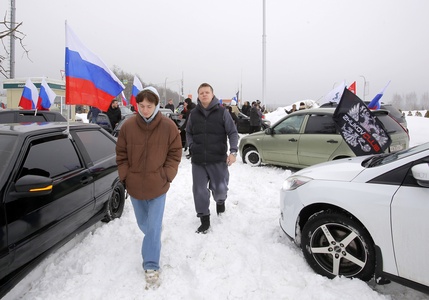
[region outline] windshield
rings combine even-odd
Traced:
[[[408,149],[389,154],[384,154],[376,155],[372,156],[364,161],[363,165],[367,167],[372,167],[387,164],[394,161],[405,158],[409,156],[429,149],[429,143],[425,143],[425,144],[418,145]]]
[[[0,158],[1,156],[0,163],[0,177],[3,175],[7,167],[11,160],[11,158],[14,152],[15,146],[17,139],[17,137],[12,135],[0,135]]]

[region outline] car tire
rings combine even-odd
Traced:
[[[125,189],[122,183],[121,182],[117,182],[108,201],[105,204],[105,217],[101,220],[104,222],[109,222],[116,218],[120,218],[122,215],[125,203]]]
[[[339,276],[358,278],[365,281],[369,281],[374,276],[375,268],[375,251],[372,239],[366,229],[359,223],[349,216],[329,210],[314,214],[309,219],[302,229],[301,246],[305,259],[315,272],[326,277],[331,278]]]
[[[254,166],[254,167],[262,165],[261,164],[261,157],[259,153],[256,148],[252,147],[249,147],[243,151],[243,163],[249,164],[250,166]]]

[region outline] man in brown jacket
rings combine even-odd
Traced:
[[[177,173],[182,154],[182,147],[180,135],[176,125],[172,120],[164,116],[159,111],[159,95],[156,89],[152,87],[146,87],[136,97],[138,113],[123,124],[120,131],[116,147],[117,161],[119,177],[128,191],[134,210],[138,226],[144,234],[142,246],[143,269],[145,270],[146,284],[146,289],[158,287],[160,283],[159,278],[159,265],[161,245],[161,231],[166,195],[172,181]]]

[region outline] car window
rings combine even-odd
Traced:
[[[30,174],[33,175],[39,175],[53,178],[67,173],[82,167],[81,163],[72,142],[66,137],[60,137],[62,138],[50,139],[42,139],[32,142],[31,144],[21,172],[20,177]]]
[[[377,115],[377,118],[383,123],[384,127],[387,131],[389,134],[403,131],[403,129],[393,118],[388,115]]]
[[[1,159],[0,160],[0,175],[3,175],[7,165],[8,165],[12,156],[17,140],[16,136],[8,135],[1,135],[0,137],[1,141],[0,146],[0,155]]]
[[[107,158],[108,157],[116,155],[116,145],[114,141],[100,131],[98,130],[88,130],[84,131],[79,131],[75,133],[79,138],[84,146],[91,160],[94,164],[98,162]]]
[[[273,129],[273,133],[276,134],[294,134],[299,133],[302,123],[304,119],[305,115],[298,115],[294,116],[291,116],[285,119],[276,125]]]
[[[307,134],[336,134],[336,127],[331,115],[310,115],[307,122],[305,130],[306,135]]]

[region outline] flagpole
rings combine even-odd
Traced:
[[[262,105],[265,105],[266,82],[266,24],[265,15],[266,17],[265,5],[266,1],[264,0],[263,1],[263,25],[262,48]]]
[[[362,75],[359,76],[362,77],[364,79],[364,83],[363,96],[363,101],[365,101],[366,87],[366,82],[367,84],[365,77]]]

